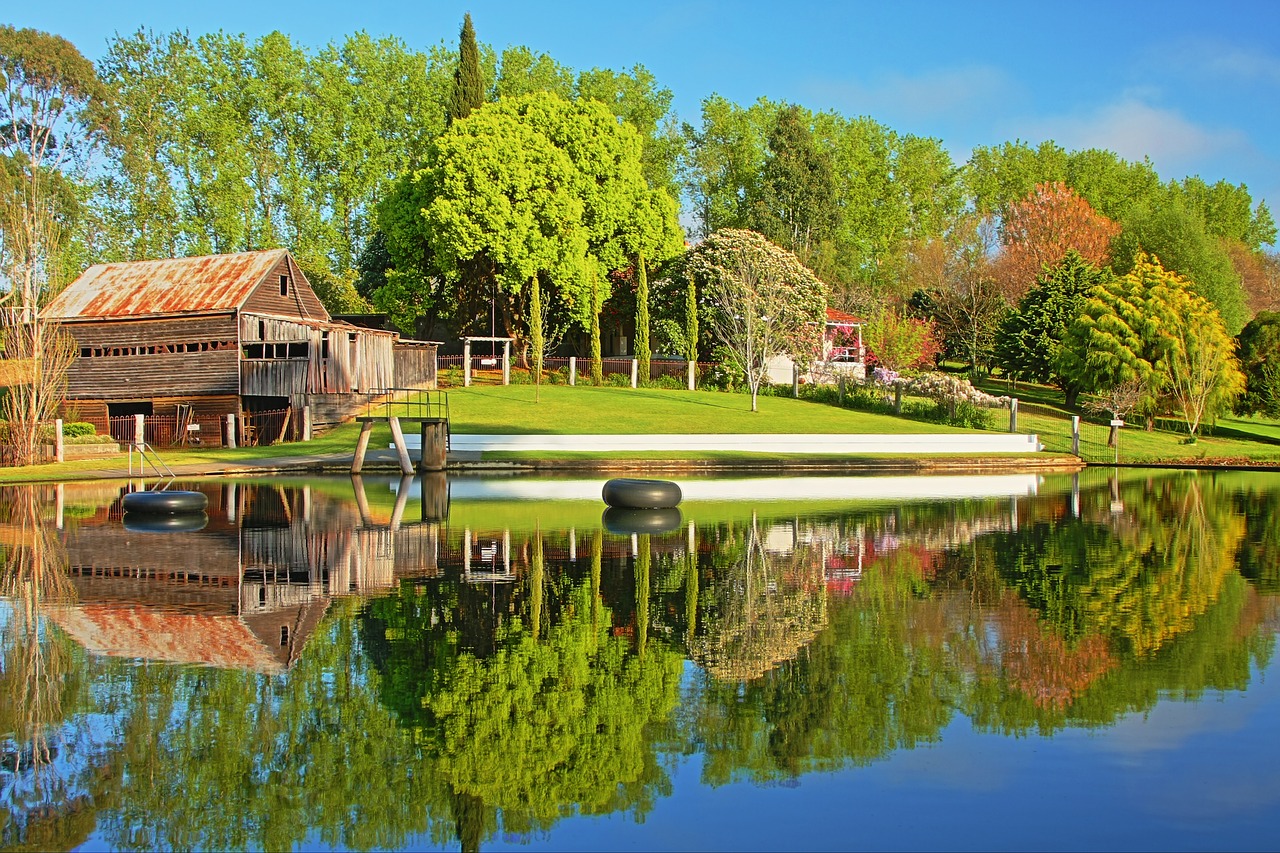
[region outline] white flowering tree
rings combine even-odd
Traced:
[[[828,288],[796,256],[752,231],[725,228],[711,235],[690,252],[686,272],[700,293],[700,306],[712,334],[733,363],[727,366],[742,374],[750,391],[752,412],[758,410],[758,391],[767,376],[770,361],[780,354],[801,360],[818,351],[825,312]]]

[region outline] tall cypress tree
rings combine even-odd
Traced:
[[[651,361],[649,291],[644,253],[637,253],[635,264],[637,289],[636,295],[635,352],[639,363],[638,367],[639,379],[645,383],[651,380]]]
[[[467,117],[475,109],[484,104],[484,83],[479,60],[479,53],[470,14],[465,15],[460,37],[459,54],[459,63],[455,73],[454,81],[447,106],[447,115],[450,122]]]

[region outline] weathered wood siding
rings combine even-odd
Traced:
[[[241,369],[241,393],[245,395],[290,396],[302,394],[364,392],[392,387],[395,373],[393,350],[394,334],[344,325],[303,323],[283,318],[244,314],[240,323],[241,342],[246,351],[256,351],[258,344],[295,354],[259,359],[244,359]]]
[[[331,318],[306,278],[291,257],[287,253],[269,274],[257,285],[242,306],[242,311],[249,313],[295,316],[315,321],[328,322]],[[288,294],[280,294],[280,276],[288,277]]]
[[[437,344],[415,341],[398,341],[394,346],[394,387],[405,388],[422,388],[434,390],[437,388]]]
[[[143,320],[68,322],[63,326],[76,340],[80,354],[73,362],[68,374],[68,399],[146,399],[161,396],[186,396],[237,393],[239,353],[235,315],[226,314],[196,317]]]

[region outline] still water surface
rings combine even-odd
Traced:
[[[352,479],[197,481],[211,508],[187,530],[154,531],[120,514],[121,483],[9,488],[0,493],[0,548],[5,556],[0,614],[0,849],[27,849],[1274,849],[1280,842],[1280,680],[1274,653],[1280,613],[1280,474],[1091,469],[1081,475],[947,478],[793,478],[784,480],[688,481],[678,517],[602,517],[598,480]]]

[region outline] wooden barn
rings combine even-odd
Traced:
[[[304,407],[309,405],[316,427],[346,419],[371,394],[397,387],[435,388],[435,347],[421,342],[400,342],[396,333],[333,321],[288,250],[281,249],[212,256],[94,265],[69,286],[47,308],[44,316],[57,320],[74,336],[80,352],[68,375],[67,412],[86,421],[116,420],[115,433],[126,417],[139,414],[173,422],[175,443],[193,432],[206,444],[227,437],[220,434],[226,414],[237,415],[243,424],[255,424],[255,416],[274,415],[269,431],[262,419],[242,437],[264,443],[284,437]],[[148,435],[153,443],[168,443]]]

